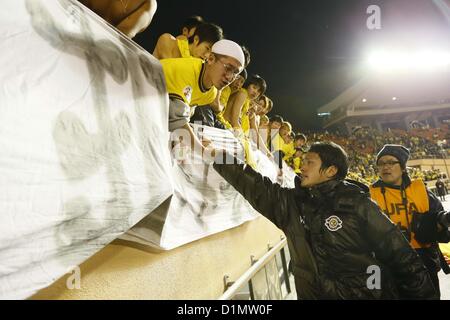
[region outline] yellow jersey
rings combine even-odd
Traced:
[[[186,58],[191,57],[188,40],[185,38],[177,38],[177,45],[178,47],[182,58]]]
[[[283,151],[285,155],[283,158],[285,161],[293,157],[296,151],[294,147],[294,143],[293,142],[287,143],[286,144],[282,138],[282,146],[281,150]]]
[[[246,98],[243,105],[241,110],[240,119],[241,127],[246,136],[247,135],[249,134],[250,126],[250,122],[248,112],[250,105],[250,100],[248,97],[248,93],[246,89],[243,88],[238,91],[240,91],[245,92],[246,96]]]
[[[173,58],[160,60],[165,77],[167,90],[170,98],[172,98],[181,100],[190,106],[205,105],[211,104],[214,100],[217,94],[217,89],[213,86],[209,89],[204,87],[203,80],[205,69],[205,65],[201,59],[190,57],[192,58]]]
[[[302,159],[301,157],[297,157],[293,158],[293,166],[294,172],[298,174],[301,173]]]
[[[281,137],[278,132],[273,139],[272,141],[272,145],[273,151],[277,151],[279,150],[283,151],[284,155],[283,160],[287,161],[288,160],[293,157],[296,151],[293,142],[287,143],[285,143],[282,137]]]

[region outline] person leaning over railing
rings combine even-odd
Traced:
[[[245,57],[240,46],[236,43],[230,40],[223,39],[215,43],[212,48],[211,53],[206,61],[196,58],[185,58],[163,59],[160,61],[162,66],[166,82],[167,89],[169,96],[169,130],[172,131],[183,128],[190,138],[192,148],[204,151],[206,148],[194,133],[189,124],[189,120],[191,115],[191,108],[200,105],[208,105],[213,103],[219,90],[230,84],[239,74],[243,69]]]

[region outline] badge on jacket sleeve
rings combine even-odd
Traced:
[[[325,220],[325,225],[329,231],[336,231],[343,227],[342,226],[343,222],[342,221],[338,216],[332,215]]]

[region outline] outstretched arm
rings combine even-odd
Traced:
[[[219,154],[217,153],[214,165],[215,170],[243,196],[252,206],[256,210],[270,220],[281,229],[285,229],[287,224],[289,212],[292,207],[297,205],[291,199],[289,193],[294,191],[291,189],[283,188],[278,184],[272,183],[270,179],[263,176],[247,165],[239,164],[222,164],[219,162],[222,158],[219,159]],[[233,163],[236,163],[236,159],[234,159]]]

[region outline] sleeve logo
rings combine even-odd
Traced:
[[[188,103],[189,104],[190,104],[192,96],[192,91],[193,91],[191,86],[186,86],[183,90],[183,95],[185,96],[186,100]]]

